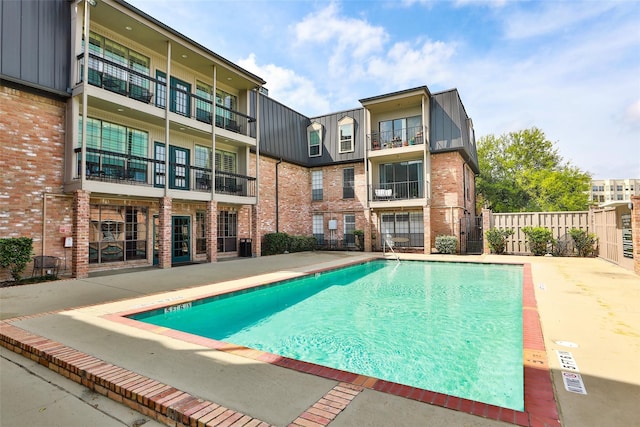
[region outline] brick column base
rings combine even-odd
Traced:
[[[252,246],[252,250],[253,256],[257,257],[261,256],[261,243],[260,226],[259,228],[260,220],[260,214],[259,209],[257,205],[251,205],[251,228]]]
[[[424,250],[424,254],[430,254],[432,246],[431,231],[431,207],[428,205],[423,207],[423,223],[424,235],[423,240]]]
[[[490,254],[490,249],[486,235],[487,231],[489,231],[492,225],[492,211],[489,209],[484,209],[483,207],[482,211],[482,220],[483,242],[483,254]]]
[[[73,207],[73,235],[74,241],[72,251],[72,276],[76,278],[88,278],[89,249],[90,213],[90,193],[82,190],[78,190],[74,192]]]
[[[172,199],[168,197],[162,197],[159,202],[158,244],[159,248],[158,259],[160,268],[171,268],[172,250]]]
[[[207,203],[206,218],[207,257],[207,262],[217,262],[217,201],[210,201]]]
[[[372,251],[372,235],[373,229],[372,231],[371,216],[371,210],[366,208],[365,212],[365,224],[363,228],[364,232],[364,250],[368,252]]]

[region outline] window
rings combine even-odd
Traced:
[[[405,118],[401,118],[379,122],[380,142],[388,146],[390,144],[395,147],[411,143],[414,144],[422,143],[423,142],[416,137],[422,138],[422,127],[421,116],[413,116]]]
[[[422,212],[398,212],[394,213],[386,213],[381,215],[381,231],[383,240],[388,237],[392,238],[396,237],[407,238],[409,242],[403,243],[395,243],[399,246],[420,247],[424,247],[424,235],[423,216]]]
[[[206,254],[207,248],[207,237],[206,233],[207,225],[206,216],[206,212],[202,211],[196,211],[196,254]]]
[[[354,189],[354,168],[350,167],[352,168],[347,168],[343,169],[343,198],[346,199],[355,198]]]
[[[191,106],[191,96],[190,92],[191,88],[190,84],[171,76],[170,82],[169,103],[170,107],[170,111],[190,118]],[[166,88],[166,74],[161,71],[156,71],[156,78],[158,82],[156,85],[156,106],[165,108]]]
[[[239,126],[235,112],[237,108],[237,97],[234,95],[218,89],[216,92],[216,126],[222,128],[236,132],[239,132]]]
[[[109,179],[127,179],[133,181],[147,182],[148,132],[134,129],[113,123],[92,118],[87,118],[87,150],[86,163],[87,177],[94,175]],[[79,145],[82,146],[82,117],[79,117]],[[78,170],[80,170],[81,159],[79,155],[78,160]]]
[[[323,200],[323,174],[321,170],[316,170],[311,172],[312,184],[312,200],[315,201]]]
[[[616,191],[620,192],[623,191],[623,186],[621,185],[617,185],[616,187]]]
[[[89,51],[90,55],[89,62],[88,79],[89,83],[123,95],[127,95],[132,98],[148,102],[152,95],[150,91],[150,80],[145,76],[149,76],[150,62],[149,58],[118,43],[90,31],[89,40]]]
[[[313,123],[307,128],[309,152],[309,157],[316,157],[322,155],[322,125],[317,123]]]
[[[353,118],[349,117],[344,117],[338,122],[340,143],[339,150],[340,153],[354,152],[354,142],[353,138],[354,130],[354,122]]]
[[[219,253],[232,252],[237,251],[237,212],[233,211],[219,211],[217,221],[217,249]]]
[[[418,161],[412,161],[395,163],[381,164],[379,168],[379,175],[380,179],[379,190],[391,190],[390,196],[399,199],[423,198],[422,160]]]
[[[165,146],[163,143],[155,142],[154,153],[155,164],[154,171],[154,187],[164,187],[166,180],[166,153]]]
[[[156,71],[156,81],[157,79],[156,88],[156,106],[162,108],[166,108],[166,93],[167,95],[166,86],[166,74],[160,71]]]
[[[212,99],[212,95],[213,91],[211,86],[201,82],[197,80],[196,85],[196,94],[197,98],[195,98],[196,115],[196,119],[203,122],[210,124],[212,123],[211,103]]]
[[[324,244],[324,215],[314,214],[312,217],[312,232],[317,241],[317,243],[321,245]]]
[[[91,205],[90,210],[91,224],[89,240],[89,263],[103,263],[132,260],[147,259],[147,226],[148,222],[147,209],[143,207],[131,206],[95,205]]]
[[[236,176],[236,153],[222,150],[216,150],[215,155],[215,181],[216,191],[219,192],[235,194],[241,189]]]
[[[196,190],[211,190],[211,148],[203,146],[195,145],[194,165],[196,184]]]
[[[345,246],[350,247],[355,246],[355,237],[354,233],[355,229],[355,214],[345,214],[343,218],[344,234],[344,238]]]

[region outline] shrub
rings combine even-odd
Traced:
[[[594,256],[596,250],[597,236],[592,233],[588,233],[587,231],[573,228],[569,232],[569,233],[574,241],[577,252],[579,257],[587,257]]]
[[[315,237],[301,236],[291,236],[286,233],[269,233],[264,235],[264,245],[262,251],[262,255],[267,255],[282,254],[286,252],[295,252],[310,251],[314,249],[316,242]]]
[[[524,227],[522,230],[528,238],[529,242],[530,249],[533,254],[537,256],[547,254],[549,251],[549,246],[554,244],[553,236],[551,230],[544,227]]]
[[[289,244],[289,252],[293,253],[294,252],[298,252],[309,251],[313,250],[315,245],[317,241],[315,237],[301,236],[288,236]]]
[[[264,246],[262,249],[262,255],[268,255],[281,254],[288,250],[289,242],[288,235],[285,233],[267,233],[264,237]]]
[[[445,254],[455,254],[458,242],[457,238],[455,236],[445,235],[439,235],[441,236],[436,236],[435,243],[436,250],[440,253]]]
[[[21,237],[19,238],[6,238],[0,239],[0,267],[8,269],[15,281],[19,281],[22,273],[26,267],[27,263],[31,260],[33,250],[32,247],[32,238]]]
[[[505,252],[506,244],[506,238],[514,234],[514,229],[506,229],[502,230],[497,228],[490,228],[486,233],[487,240],[490,248],[494,253],[498,254],[502,254]]]

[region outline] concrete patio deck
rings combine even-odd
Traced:
[[[349,383],[304,373],[223,351],[134,328],[103,318],[112,313],[172,299],[179,300],[200,294],[207,289],[233,288],[257,280],[276,280],[356,261],[376,254],[334,252],[329,253],[301,253],[178,267],[168,270],[154,269],[0,289],[0,313],[3,335],[13,334],[18,328],[34,346],[43,338],[83,353],[85,364],[110,364],[188,393],[192,396],[218,404],[232,412],[226,419],[240,425],[289,425],[325,398],[340,395],[347,401],[331,422],[330,426],[419,426],[495,426],[508,424],[481,416],[433,405],[368,388],[351,387]],[[637,409],[640,391],[640,277],[599,259],[493,256],[463,257],[404,255],[412,259],[490,262],[529,263],[560,420],[562,426],[640,426]],[[150,416],[133,412],[126,406],[103,401],[97,394],[89,396],[62,376],[42,372],[44,368],[33,361],[0,348],[0,425],[15,425],[17,421],[25,425],[85,425],[139,425]],[[556,350],[571,351],[585,384],[587,395],[566,391]],[[63,402],[50,400],[52,388],[68,396]],[[62,417],[64,412],[78,413],[76,417]],[[67,411],[48,410],[61,407],[67,407]],[[578,347],[567,347],[566,343],[576,343]],[[146,426],[159,424],[148,420]],[[541,425],[534,419],[529,425]],[[97,409],[91,402],[100,401]],[[150,386],[160,387],[148,379]]]

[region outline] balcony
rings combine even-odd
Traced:
[[[154,105],[165,110],[167,85],[166,81],[154,78],[126,66],[90,53],[89,58],[88,83],[92,85],[146,104]],[[256,119],[242,113],[217,104],[215,106],[215,122],[213,112],[213,102],[206,98],[183,90],[178,87],[170,86],[170,110],[175,113],[210,125],[214,123],[216,127],[240,134],[255,138],[255,124]],[[82,54],[77,57],[78,74],[81,82],[84,59]]]
[[[403,181],[399,182],[392,182],[376,184],[370,186],[369,197],[369,201],[376,202],[388,202],[417,199],[422,199],[425,197],[424,192],[424,188],[426,188],[428,183],[424,181]]]
[[[219,171],[212,172],[211,168],[204,168],[178,163],[168,162],[132,155],[107,151],[87,147],[86,162],[86,179],[92,181],[139,186],[164,188],[168,170],[169,189],[211,193],[213,189],[216,194],[221,194],[240,197],[256,197],[256,178],[238,174]],[[81,166],[81,148],[75,148],[78,179],[80,175]],[[121,189],[114,189],[119,194],[123,193]],[[215,188],[212,189],[212,181]]]
[[[424,126],[418,126],[416,127],[404,128],[399,130],[375,132],[368,135],[369,145],[370,150],[379,150],[397,148],[407,146],[421,145],[425,143],[424,134]]]

